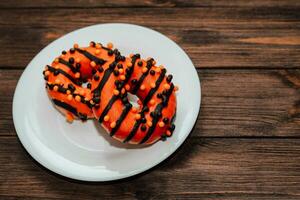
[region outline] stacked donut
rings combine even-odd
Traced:
[[[48,94],[54,104],[66,117],[67,121],[71,122],[76,119],[86,120],[92,118],[96,118],[113,138],[125,143],[136,144],[151,144],[161,139],[165,140],[166,138],[171,136],[175,128],[174,121],[176,113],[176,97],[175,92],[179,88],[172,83],[172,75],[166,75],[166,69],[162,66],[157,66],[153,58],[141,59],[140,54],[132,54],[128,57],[122,56],[118,50],[113,48],[113,43],[108,43],[106,47],[99,43],[91,42],[89,47],[79,47],[77,43],[68,51],[63,51],[61,55],[52,62],[51,66],[47,65],[43,73]],[[140,99],[137,102],[139,106],[134,107],[128,99],[128,93],[135,95]]]

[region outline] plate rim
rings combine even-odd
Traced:
[[[126,178],[131,177],[136,175],[147,171],[151,169],[164,161],[176,152],[179,148],[186,140],[191,133],[193,128],[195,125],[200,112],[202,95],[201,84],[196,68],[192,61],[185,51],[174,41],[170,38],[156,30],[143,26],[134,24],[126,23],[102,23],[100,24],[96,24],[79,28],[67,33],[51,42],[44,47],[33,57],[24,70],[18,80],[13,96],[12,111],[14,127],[15,127],[17,135],[22,145],[32,158],[44,167],[54,173],[71,179],[76,180],[92,182],[99,182],[112,181]],[[195,86],[199,88],[199,100],[195,109],[197,114],[195,116],[192,122],[192,126],[189,127],[187,132],[182,138],[174,147],[171,152],[164,155],[164,156],[151,163],[151,165],[147,165],[143,167],[137,169],[124,174],[120,174],[109,178],[102,178],[96,177],[93,179],[87,177],[81,176],[74,177],[69,174],[65,174],[60,171],[57,166],[51,165],[43,159],[40,159],[41,154],[35,152],[34,148],[30,148],[30,141],[26,138],[26,134],[21,134],[22,130],[16,119],[16,107],[15,105],[17,101],[16,98],[18,90],[22,87],[21,84],[21,80],[24,74],[28,72],[28,68],[37,57],[50,45],[74,33],[83,29],[92,28],[96,28],[100,26],[109,26],[114,25],[129,26],[144,29],[160,36],[172,43],[176,46],[178,50],[183,54],[194,67],[192,70],[196,73],[197,81],[197,86]]]

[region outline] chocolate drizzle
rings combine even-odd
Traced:
[[[102,123],[105,116],[108,112],[112,106],[114,102],[118,99],[118,98],[119,97],[114,95],[110,100],[109,102],[104,109],[100,116],[98,121],[101,123],[101,121]],[[120,84],[120,88],[123,88],[126,83],[129,79],[131,75],[132,74],[134,69],[133,70],[137,57],[134,56],[132,59],[132,67],[131,67],[129,72],[128,70],[128,75],[124,81]],[[106,81],[103,83],[104,85],[107,80],[104,80]],[[104,78],[100,81],[103,82],[101,81],[105,78],[103,77]]]
[[[76,116],[78,116],[78,114],[77,109],[70,105],[66,103],[56,99],[52,99],[53,103],[58,106],[61,107],[70,112]]]
[[[153,116],[152,125],[148,130],[147,134],[145,136],[140,142],[140,144],[145,143],[151,136],[155,129],[158,122],[161,117],[161,113],[164,107],[166,107],[168,103],[170,95],[171,95],[174,88],[174,86],[172,83],[170,88],[166,93],[166,98],[162,100],[162,102],[157,105],[154,112]]]
[[[132,104],[128,103],[129,104],[125,104],[125,107],[122,112],[119,118],[116,122],[116,124],[115,128],[112,129],[110,133],[110,136],[113,136],[116,132],[120,126],[122,122],[125,118],[129,112],[132,107]]]
[[[96,64],[103,65],[106,61],[93,55],[90,53],[88,51],[77,48],[75,50],[82,54],[90,60],[95,62]]]
[[[146,71],[148,72],[143,73],[139,80],[137,82],[132,90],[132,93],[135,94],[136,94],[136,93],[138,90],[143,81],[147,76],[149,73],[149,69],[152,67],[153,63],[152,64],[153,60],[154,59],[151,59],[147,61],[147,65],[146,66],[148,70]]]
[[[70,63],[61,58],[59,58],[59,63],[60,63],[70,68],[73,73],[76,73],[77,71],[77,69],[73,66],[74,65]]]
[[[70,75],[61,69],[56,69],[48,65],[47,66],[49,71],[53,73],[57,73],[58,72],[66,77],[72,82],[77,85],[81,85],[79,81],[75,79]]]
[[[145,98],[143,102],[143,105],[147,105],[147,104],[151,99],[152,97],[159,87],[165,76],[166,71],[167,70],[163,69],[160,74],[159,77],[156,82],[155,88],[152,88],[149,92]]]

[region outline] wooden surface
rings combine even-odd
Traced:
[[[278,1],[274,0],[258,1],[186,1],[180,0],[158,1],[154,0],[142,1],[130,1],[125,0],[109,1],[82,0],[56,1],[44,0],[40,1],[16,0],[14,1],[0,1],[0,106],[0,199],[160,199],[281,199],[300,199],[300,1]],[[70,31],[89,25],[109,22],[123,22],[139,24],[158,30],[174,40],[188,53],[197,68],[202,88],[202,100],[201,111],[196,124],[190,136],[178,151],[171,157],[155,168],[143,174],[124,180],[106,183],[86,183],[67,179],[49,172],[30,157],[22,147],[17,137],[12,120],[12,99],[17,80],[28,63],[41,49],[52,41]]]

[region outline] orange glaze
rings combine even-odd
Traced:
[[[81,66],[79,71],[80,77],[67,66],[56,61],[52,62],[52,67],[63,70],[76,80],[81,80],[86,79],[91,85],[91,89],[86,88],[73,84],[76,90],[70,94],[74,97],[69,99],[70,95],[57,90],[57,88],[46,87],[49,95],[52,99],[56,99],[73,107],[78,112],[85,114],[87,118],[91,118],[95,117],[110,134],[116,139],[122,142],[127,142],[133,144],[151,144],[160,139],[170,137],[175,127],[172,123],[171,119],[175,117],[176,109],[176,98],[175,91],[177,88],[171,83],[171,79],[167,80],[166,71],[163,67],[155,66],[155,61],[152,59],[148,61],[140,59],[139,55],[121,58],[116,48],[114,51],[110,50],[113,46],[110,42],[106,48],[92,42],[90,46],[85,48],[79,48],[76,44],[75,47],[79,49],[74,52],[69,51],[64,55],[59,56],[67,61],[72,57],[76,60],[73,65],[76,66],[76,61],[80,62]],[[46,68],[44,74],[48,84],[56,84],[56,80],[64,88],[68,88],[68,84],[73,82],[62,74],[55,75],[53,71]],[[126,96],[128,92],[136,94],[139,99],[140,107],[133,107]],[[64,113],[68,121],[72,121],[77,116],[68,109],[61,108],[64,106],[59,105],[59,109]],[[80,49],[86,51],[97,58],[105,60],[105,63],[98,64],[91,62],[91,58],[81,52]],[[90,103],[89,107],[86,103],[76,101],[76,94],[79,94]],[[94,76],[91,71],[96,68]],[[119,82],[119,87],[115,83],[117,79]],[[145,99],[147,103],[143,105]],[[143,75],[144,79],[140,79]]]

